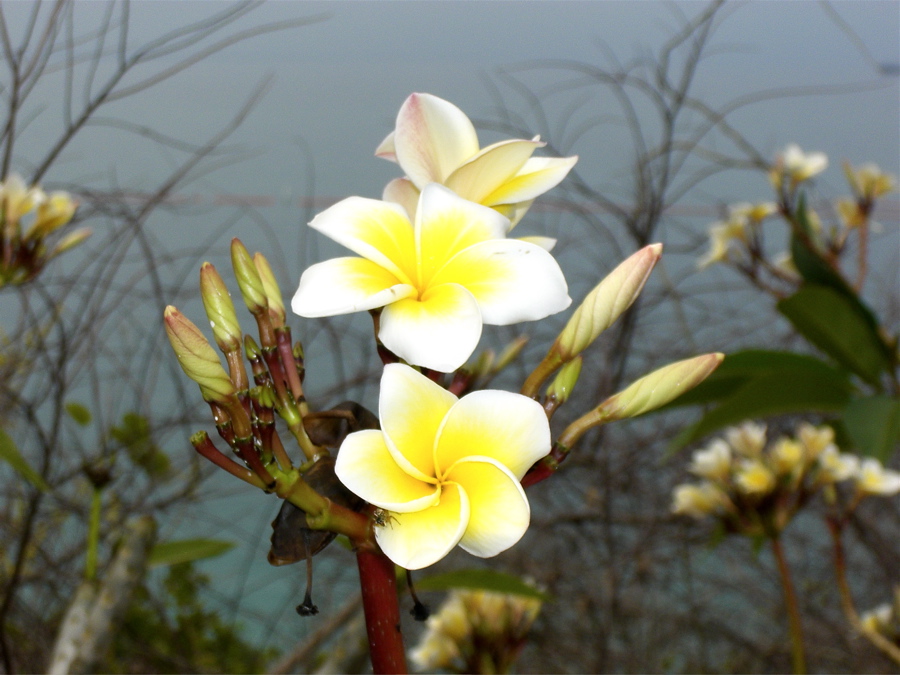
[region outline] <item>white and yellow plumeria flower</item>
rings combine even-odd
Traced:
[[[385,525],[376,527],[376,540],[386,555],[395,563],[408,569],[419,569],[439,561],[457,545],[479,557],[491,557],[514,545],[524,534],[530,522],[530,508],[520,481],[528,469],[550,451],[550,431],[546,415],[538,402],[519,394],[490,390],[477,391],[460,399],[405,364],[387,364],[381,382],[379,413],[382,430],[365,430],[348,435],[341,447],[335,468],[338,478],[354,493],[390,514]]]
[[[828,159],[825,153],[820,152],[804,153],[797,144],[789,144],[782,153],[780,160],[784,171],[794,184],[802,182],[824,171],[828,165]]]
[[[401,205],[357,197],[347,198],[318,215],[309,225],[363,257],[336,258],[311,266],[303,274],[291,304],[294,312],[304,317],[329,316],[384,307],[380,320],[379,337],[386,347],[409,363],[448,373],[463,365],[476,347],[484,324],[503,325],[543,318],[566,308],[571,302],[563,275],[555,259],[538,245],[505,237],[510,221],[492,209],[464,200],[441,185],[431,184],[423,188],[413,225]]]
[[[533,140],[517,139],[501,141],[481,149],[473,123],[458,107],[434,95],[414,92],[403,104],[398,115],[395,130],[388,135],[375,151],[377,156],[397,162],[407,177],[393,180],[385,189],[384,198],[404,205],[412,217],[415,212],[419,192],[432,181],[443,184],[465,199],[494,208],[511,219],[513,226],[521,219],[535,198],[559,184],[578,160],[577,156],[565,158],[532,157],[534,150],[545,145],[537,136]]]
[[[865,458],[861,460],[855,479],[857,490],[863,494],[888,496],[900,493],[900,473],[883,467],[880,461],[874,458]]]

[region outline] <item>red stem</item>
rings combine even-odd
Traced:
[[[392,673],[405,674],[407,669],[402,635],[394,564],[382,552],[360,549],[357,553],[363,604],[373,671],[375,675]]]

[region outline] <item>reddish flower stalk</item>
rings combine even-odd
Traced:
[[[376,675],[390,673],[407,673],[407,668],[400,622],[400,617],[394,564],[381,552],[360,548],[357,553],[363,604],[373,671]]]

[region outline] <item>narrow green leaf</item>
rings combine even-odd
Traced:
[[[854,446],[861,454],[877,458],[886,465],[900,443],[900,398],[885,396],[872,396],[851,401],[844,411],[843,422],[846,432]]]
[[[807,284],[794,294],[778,303],[777,308],[807,340],[842,365],[873,385],[879,385],[879,375],[890,367],[883,343],[856,306],[843,295],[830,287]]]
[[[150,553],[148,561],[151,566],[171,565],[214,557],[224,554],[235,546],[234,542],[221,540],[199,539],[188,539],[161,543],[154,546]]]
[[[0,428],[0,459],[5,460],[17,472],[26,480],[43,492],[49,492],[52,490],[42,477],[27,462],[18,449],[14,441]]]
[[[65,405],[66,411],[75,422],[81,426],[86,426],[91,423],[92,417],[90,410],[83,405],[75,402],[70,402]]]
[[[549,601],[551,596],[540,591],[516,576],[488,569],[471,569],[467,570],[459,570],[431,576],[421,579],[417,578],[415,582],[417,589],[438,591],[459,588],[477,589],[519,595]]]

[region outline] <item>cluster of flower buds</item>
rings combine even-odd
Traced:
[[[48,241],[51,235],[70,222],[78,205],[66,192],[45,193],[37,184],[29,188],[17,174],[10,174],[0,185],[0,286],[22,284],[34,279],[50,260],[83,242],[92,232],[88,229],[78,229],[60,238],[51,246]]]
[[[676,513],[701,518],[711,515],[720,518],[727,531],[753,536],[774,536],[782,532],[795,514],[816,492],[825,491],[826,501],[838,505],[837,483],[848,483],[853,486],[840,506],[844,513],[850,513],[864,497],[872,495],[892,495],[900,492],[900,473],[884,468],[878,460],[840,452],[834,441],[834,431],[826,426],[816,428],[806,423],[800,425],[794,438],[783,436],[767,446],[766,426],[747,421],[739,427],[727,429],[724,439],[719,438],[694,453],[689,471],[704,480],[698,483],[681,484],[675,488],[672,510]]]
[[[855,168],[846,161],[843,166],[845,175],[852,192],[852,197],[839,199],[835,205],[836,210],[843,226],[848,230],[863,227],[868,223],[876,199],[892,192],[896,189],[897,180],[893,175],[885,173],[877,166],[871,163]]]
[[[524,645],[526,637],[540,610],[543,601],[535,597],[480,590],[456,590],[451,592],[438,611],[427,620],[426,630],[419,643],[410,653],[410,658],[419,670],[430,672],[438,669],[458,673],[488,672],[507,673]]]
[[[210,407],[219,435],[239,458],[240,463],[218,450],[205,431],[196,433],[190,440],[197,451],[218,466],[255,487],[275,493],[306,512],[308,525],[326,527],[358,535],[365,530],[365,519],[342,507],[339,500],[319,493],[302,477],[302,473],[328,454],[326,445],[340,444],[341,437],[318,433],[318,419],[340,418],[355,422],[349,410],[310,413],[303,392],[304,366],[302,345],[292,343],[290,327],[285,324],[285,310],[280,290],[267,260],[259,253],[252,257],[240,241],[234,238],[231,248],[232,263],[243,300],[256,321],[259,343],[249,335],[243,335],[227,287],[213,265],[204,262],[200,272],[201,297],[217,345],[225,357],[228,370],[199,328],[172,306],[166,307],[164,319],[167,335],[183,370],[199,386],[201,394]],[[307,461],[299,467],[294,466],[275,427],[276,416],[281,417]],[[244,359],[250,363],[254,386],[250,382]]]

